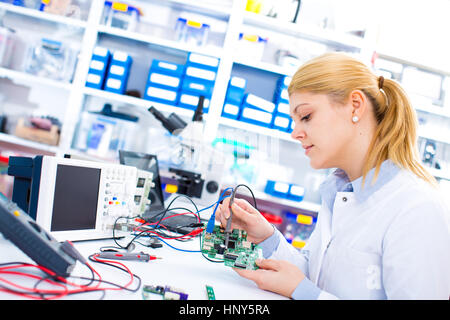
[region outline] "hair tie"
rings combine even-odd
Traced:
[[[378,85],[379,89],[382,89],[383,87],[384,82],[384,78],[383,76],[379,76],[378,81]]]

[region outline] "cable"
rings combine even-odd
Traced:
[[[162,214],[161,218],[160,219],[156,225],[156,228],[165,216],[167,212],[168,212],[170,207],[173,203],[176,200],[181,197],[187,198],[194,206],[197,213],[198,215],[199,211],[198,208],[194,202],[191,198],[184,195],[179,195],[172,199],[171,201],[165,210],[159,214],[155,216],[155,217],[161,214]],[[199,218],[201,221],[200,217],[199,215]]]
[[[218,201],[214,204],[216,205],[210,218],[207,224],[206,231],[206,232],[211,233],[213,230],[215,223],[215,217],[216,211],[221,201],[223,201],[227,196],[225,198],[225,193],[229,190],[231,190],[233,193],[233,188],[226,188],[222,193]]]
[[[158,239],[170,247],[178,251],[186,252],[195,253],[201,252],[201,250],[197,251],[198,250],[189,250],[177,248],[171,245],[166,241],[162,239],[159,237],[151,235],[149,235],[149,237],[153,237]]]
[[[95,257],[93,254],[88,258],[93,262],[106,264],[128,273],[130,276],[130,281],[125,285],[121,285],[108,281],[103,280],[100,274],[86,262],[85,264],[91,271],[92,277],[81,277],[71,276],[67,278],[76,278],[88,280],[88,284],[79,285],[71,282],[67,279],[56,275],[55,273],[44,267],[37,265],[21,262],[13,262],[0,264],[0,274],[26,277],[37,280],[32,288],[22,286],[0,276],[0,291],[6,292],[31,299],[45,300],[54,299],[58,299],[68,295],[76,294],[94,291],[103,291],[101,299],[103,298],[106,290],[126,290],[136,292],[141,287],[141,281],[140,277],[134,274],[123,264],[116,261],[102,260]],[[30,267],[38,269],[46,274],[45,277],[13,269],[29,268]],[[44,281],[54,286],[60,287],[58,289],[39,289],[38,285]],[[138,280],[138,285],[134,290],[128,287],[134,282],[134,278]],[[106,284],[114,286],[113,288],[109,287],[100,287],[101,284]],[[98,283],[94,286],[90,285],[95,282]],[[95,279],[95,274],[99,278]]]
[[[239,187],[246,187],[250,192],[252,196],[254,204],[255,209],[257,209],[256,199],[251,189],[247,185],[243,184],[238,184],[233,190],[231,195],[231,199],[228,206],[230,214],[228,220],[227,218],[227,222],[225,230],[225,246],[228,247],[229,238],[231,231],[231,226],[233,213],[232,209],[231,209],[234,202],[235,196],[237,191]]]
[[[120,217],[116,219],[114,224],[113,231],[113,239],[118,247],[118,249],[128,249],[130,245],[134,242],[141,236],[146,233],[152,233],[160,237],[168,240],[171,239],[179,241],[186,241],[200,234],[201,229],[197,229],[189,233],[182,236],[176,237],[171,236],[159,230],[160,227],[167,228],[161,222],[172,217],[192,213],[197,219],[199,224],[201,224],[200,212],[209,209],[215,205],[216,205],[214,210],[213,215],[210,219],[214,222],[215,213],[219,204],[225,197],[223,196],[226,191],[233,188],[228,188],[223,191],[221,196],[218,201],[209,206],[199,210],[195,203],[190,198],[183,195],[179,195],[172,200],[164,211],[154,216],[155,217],[162,215],[157,222],[147,222],[134,230],[137,231],[144,226],[153,226],[153,230],[142,230],[141,232],[134,236],[132,240],[125,246],[119,244],[116,239],[114,230],[116,229],[117,221],[120,219],[134,219],[138,218],[146,221],[141,217]],[[169,208],[179,197],[185,197],[189,199],[193,204],[197,211],[195,213],[189,209],[181,207],[177,208]],[[167,212],[181,209],[188,211],[188,212],[174,214],[170,216],[166,216]],[[190,224],[184,227],[196,225]]]

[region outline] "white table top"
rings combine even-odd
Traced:
[[[233,299],[240,300],[264,300],[287,299],[277,294],[259,289],[254,282],[241,277],[233,270],[222,263],[214,263],[207,260],[199,252],[195,253],[177,251],[164,244],[162,248],[152,249],[136,243],[135,253],[140,251],[163,258],[156,260],[152,260],[148,262],[132,261],[122,261],[131,271],[142,279],[141,289],[134,293],[125,290],[113,291],[107,291],[104,299],[129,300],[142,300],[142,285],[167,285],[182,289],[188,294],[188,300],[207,300],[205,285],[212,286],[217,300]],[[15,246],[0,235],[0,263],[19,261],[35,263]],[[91,266],[100,273],[103,279],[124,285],[129,281],[130,277],[126,273],[106,265],[90,262]],[[115,246],[114,240],[104,240],[86,241],[73,243],[85,258],[94,253],[100,252],[100,246]],[[188,242],[181,242],[173,240],[166,240],[170,244],[175,247],[187,250],[200,250],[200,238],[198,237]],[[62,299],[100,299],[102,292],[91,292],[67,296]],[[8,279],[24,286],[33,287],[36,280],[28,279],[21,277],[6,275],[2,275],[3,278],[8,277]],[[72,274],[76,275],[90,277],[91,273],[86,267],[78,262]],[[0,291],[0,299],[21,299],[23,297]],[[118,241],[123,245],[128,243],[127,239]],[[82,279],[69,280],[78,283],[83,283]],[[129,287],[136,288],[137,282]]]

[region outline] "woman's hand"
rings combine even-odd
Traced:
[[[295,265],[287,261],[267,259],[256,260],[256,264],[261,268],[256,270],[234,269],[241,276],[255,282],[260,289],[274,292],[287,297],[291,298],[294,291],[298,285],[305,277],[302,271]]]
[[[231,228],[245,230],[247,233],[247,239],[251,242],[257,244],[263,241],[272,235],[274,231],[273,226],[266,220],[263,215],[246,201],[246,200],[235,198],[231,208],[233,212]],[[220,204],[216,213],[216,220],[220,222],[223,228],[225,228],[227,224],[227,220],[230,215],[229,207],[230,197],[224,199],[222,204]]]

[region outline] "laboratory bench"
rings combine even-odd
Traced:
[[[167,286],[178,288],[188,294],[188,300],[208,300],[206,285],[213,288],[216,300],[279,300],[286,298],[277,294],[259,289],[254,282],[241,277],[231,268],[221,263],[213,263],[204,258],[200,252],[185,252],[174,249],[168,245],[163,243],[163,248],[149,248],[136,242],[136,246],[133,252],[142,252],[162,258],[148,261],[130,261],[114,260],[125,264],[131,272],[140,277],[142,281],[141,286],[136,292],[121,290],[106,291],[103,299],[123,300],[143,300],[142,288],[144,285]],[[0,264],[12,262],[18,262],[35,263],[11,242],[0,235]],[[88,260],[89,264],[101,275],[102,279],[123,285],[127,284],[130,280],[130,276],[126,273],[109,266],[92,262]],[[75,248],[87,259],[90,255],[100,252],[100,247],[117,246],[113,239],[104,239],[74,242]],[[174,240],[163,240],[177,249],[200,251],[200,236],[193,239],[186,242],[182,242]],[[102,298],[102,292],[95,291],[66,296],[61,299],[96,300]],[[27,279],[22,277],[3,275],[2,277],[25,287],[34,287],[36,279]],[[70,275],[92,278],[91,272],[86,266],[77,261],[76,266]],[[0,300],[6,300],[27,299],[0,290]],[[122,245],[127,244],[132,236],[116,241]],[[68,277],[68,280],[80,284],[87,281]],[[138,282],[136,278],[129,288],[133,289],[137,287]],[[160,296],[152,294],[150,299],[161,300]],[[43,276],[43,272],[33,271],[36,275]],[[106,284],[101,287],[111,287]],[[138,241],[145,241],[144,237]]]

